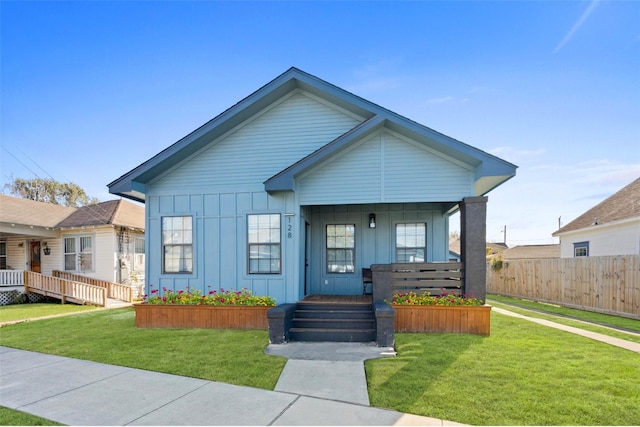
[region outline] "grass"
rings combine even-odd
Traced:
[[[399,411],[475,425],[635,425],[640,419],[640,366],[638,354],[589,339],[523,320],[493,313],[490,337],[447,334],[396,334],[397,357],[368,361],[365,366],[368,380],[370,401],[373,406],[392,408]]]
[[[498,302],[527,309],[530,309],[547,313],[574,318],[607,326],[628,329],[640,333],[640,320],[580,310],[564,307],[557,305],[536,302],[536,301],[527,300],[491,294],[486,297],[493,302]]]
[[[264,354],[264,350],[268,342],[268,331],[258,330],[165,329],[140,329],[135,327],[135,313],[133,307],[96,311],[70,316],[53,318],[34,322],[27,322],[1,327],[0,344],[4,346],[123,366],[273,390],[287,359]]]
[[[410,413],[476,425],[636,425],[640,417],[640,362],[636,353],[524,320],[492,313],[492,331],[489,337],[461,334],[396,334],[397,357],[368,361],[365,365],[371,405]],[[286,360],[263,354],[269,338],[266,331],[137,329],[134,324],[134,310],[129,308],[97,311],[6,326],[0,330],[0,345],[107,363],[273,390]],[[8,424],[0,413],[0,424]],[[21,424],[38,425],[24,420]]]
[[[0,406],[0,425],[9,426],[56,426],[65,425],[23,412]]]
[[[503,308],[526,316],[548,320],[558,323],[618,338],[637,343],[640,343],[640,320],[637,320],[572,309],[508,297],[491,296],[488,303],[493,306]],[[630,332],[626,332],[610,328],[622,328]],[[567,317],[557,317],[562,315]]]
[[[88,305],[62,304],[51,303],[31,303],[27,304],[16,304],[0,306],[0,323],[32,319],[41,317],[81,312],[100,309],[100,307]]]

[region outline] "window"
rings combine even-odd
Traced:
[[[193,225],[191,216],[176,216],[174,217],[162,217],[162,224],[163,269],[163,273],[167,274],[180,273],[193,273]]]
[[[574,243],[574,257],[588,257],[589,255],[589,242],[576,242],[578,243]]]
[[[63,245],[64,253],[64,265],[65,271],[76,271],[85,272],[94,270],[93,236],[83,236],[65,237]]]
[[[396,224],[396,262],[401,263],[412,263],[425,262],[426,246],[426,223],[407,223],[405,224]]]
[[[133,252],[133,271],[144,271],[145,267],[145,242],[144,237],[134,237]]]
[[[260,214],[256,215],[248,215],[248,251],[249,255],[248,270],[249,274],[280,274],[281,262],[281,223],[279,214]]]
[[[345,225],[326,225],[326,232],[327,268],[327,273],[355,273],[355,225],[351,224]]]
[[[0,269],[6,269],[7,267],[7,245],[6,241],[0,241]]]

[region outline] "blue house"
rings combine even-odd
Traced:
[[[182,289],[251,289],[254,294],[274,296],[278,303],[295,303],[311,295],[363,295],[363,269],[375,264],[449,261],[449,216],[460,210],[464,290],[485,298],[485,241],[487,193],[515,175],[515,165],[428,128],[293,67],[207,123],[108,185],[110,193],[146,203],[146,281],[157,288]]]

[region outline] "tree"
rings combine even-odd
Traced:
[[[77,207],[95,204],[99,202],[98,198],[89,197],[81,187],[74,183],[62,183],[52,179],[40,179],[42,178],[28,179],[16,178],[10,184],[5,184],[5,188],[9,190],[11,195],[27,199],[71,207]]]

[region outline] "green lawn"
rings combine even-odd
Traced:
[[[30,303],[28,304],[16,304],[0,306],[0,323],[15,321],[32,319],[41,317],[81,312],[101,309],[100,307],[89,305],[63,304],[55,303]]]
[[[59,426],[64,424],[57,423],[49,420],[26,413],[8,408],[0,406],[0,425],[7,426]]]
[[[405,412],[476,425],[637,425],[640,417],[640,354],[523,320],[493,313],[490,337],[446,334],[396,334],[397,358],[370,361],[365,364],[369,386],[371,405],[391,408]]]
[[[640,356],[636,353],[565,332],[493,312],[490,337],[459,334],[396,334],[397,357],[370,361],[365,364],[372,405],[410,413],[477,425],[637,425],[640,415]],[[135,329],[133,308],[101,310],[69,316],[5,326],[0,331],[0,345],[90,360],[273,390],[286,359],[263,354],[269,338],[266,331],[198,330]]]

